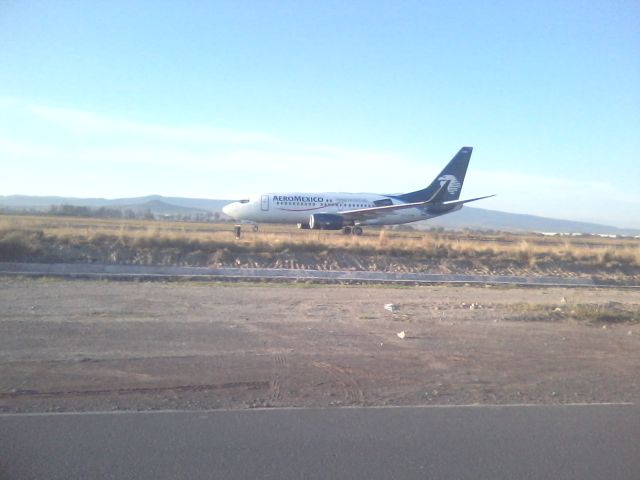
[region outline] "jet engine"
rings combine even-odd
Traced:
[[[309,227],[312,229],[337,230],[341,229],[344,225],[344,219],[342,216],[334,214],[311,214],[309,221]]]

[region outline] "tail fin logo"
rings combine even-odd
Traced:
[[[439,176],[438,180],[441,186],[448,181],[450,182],[448,186],[447,190],[450,194],[454,194],[458,192],[461,188],[461,184],[459,180],[455,176],[450,174]]]

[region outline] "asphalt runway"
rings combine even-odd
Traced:
[[[137,479],[301,479],[351,478],[376,479],[570,479],[639,479],[640,475],[640,406],[614,405],[423,407],[306,409],[276,409],[229,411],[171,411],[115,413],[0,415],[0,479],[76,479],[99,478]]]

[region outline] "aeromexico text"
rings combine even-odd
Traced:
[[[286,202],[311,202],[322,203],[326,200],[322,197],[315,196],[315,197],[292,195],[284,196],[280,195],[273,195],[273,201]]]

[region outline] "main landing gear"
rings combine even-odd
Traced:
[[[363,234],[363,230],[361,227],[357,226],[354,227],[346,226],[342,228],[342,230],[343,234],[348,235],[352,234],[358,236],[362,235]]]

